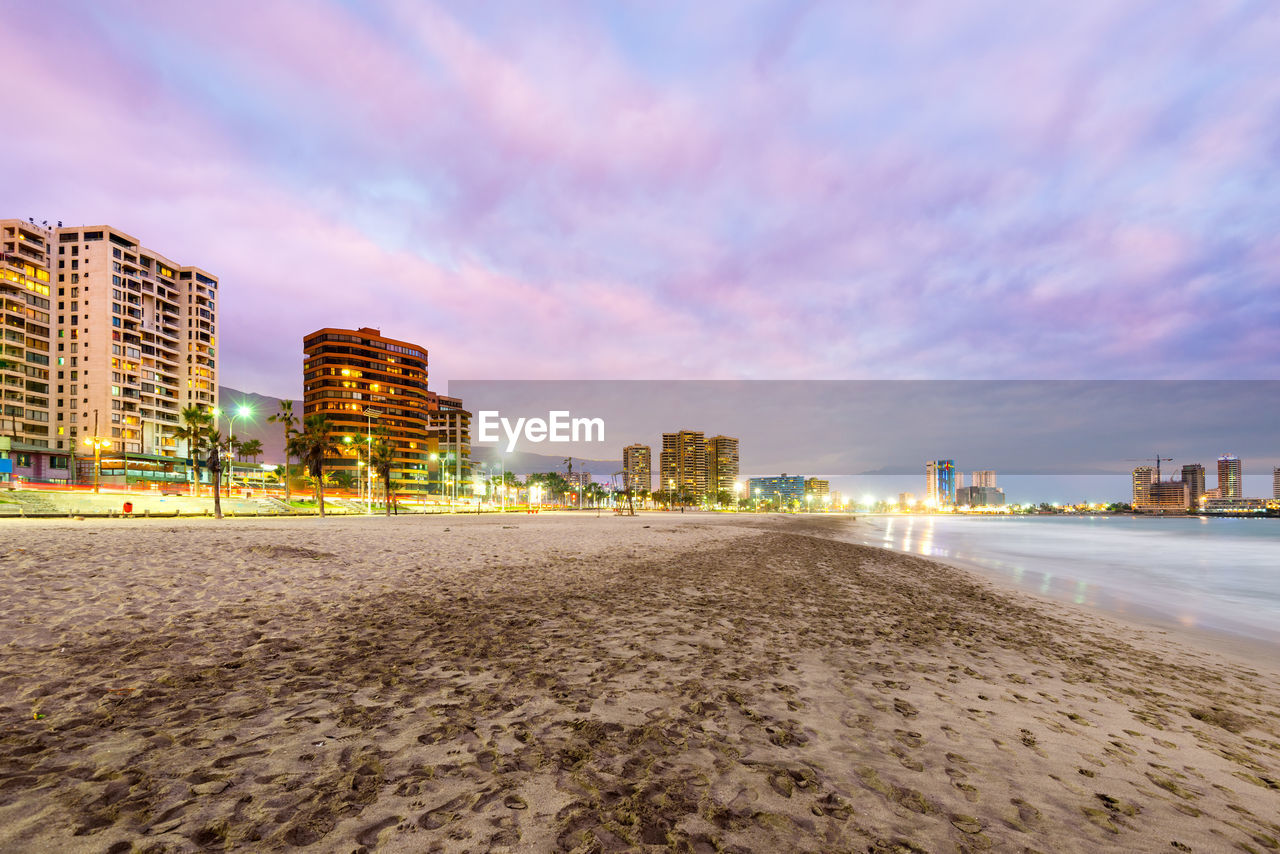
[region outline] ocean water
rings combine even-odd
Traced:
[[[1280,519],[1184,518],[1150,518],[1123,516],[1061,517],[1002,517],[888,516],[866,517],[860,538],[866,544],[949,560],[1003,578],[1031,592],[1122,615],[1150,618],[1280,645]]]

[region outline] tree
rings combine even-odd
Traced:
[[[261,456],[263,452],[263,447],[260,440],[255,438],[242,441],[236,443],[239,457],[244,461],[251,461],[256,462],[257,458]]]
[[[187,443],[189,457],[191,458],[195,476],[192,495],[199,496],[201,464],[201,452],[210,432],[211,417],[208,412],[194,404],[183,409],[180,414],[182,424],[174,432],[175,437]]]
[[[290,438],[297,422],[293,412],[293,400],[280,400],[277,413],[268,417],[269,422],[282,424],[284,437],[285,469],[288,473],[290,458]],[[284,479],[286,504],[291,500],[290,477],[286,475]]]
[[[224,458],[221,451],[221,436],[217,430],[209,429],[208,434],[211,449],[210,460],[210,466],[211,480],[213,484],[213,495],[214,515],[215,519],[221,519],[222,515],[220,499],[220,474],[223,465],[229,463]]]
[[[384,489],[384,503],[385,515],[390,516],[394,500],[392,489],[392,469],[394,464],[395,448],[388,433],[385,428],[379,427],[374,436],[371,451],[371,458],[369,462],[376,475],[381,479]]]
[[[305,417],[302,430],[294,432],[288,441],[286,452],[295,455],[308,471],[312,479],[320,516],[324,518],[324,466],[326,458],[337,455],[339,451],[329,422],[322,414],[316,413]]]
[[[564,503],[566,494],[570,489],[570,484],[564,476],[557,472],[551,472],[540,475],[541,482],[544,488],[552,498],[554,503],[557,496],[559,497],[559,503]]]

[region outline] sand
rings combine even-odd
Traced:
[[[0,535],[0,851],[172,852],[209,850],[418,851],[1274,851],[1280,843],[1280,680],[1274,661],[1233,659],[1161,633],[1036,599],[938,562],[843,542],[857,523],[840,519],[656,514],[627,518],[564,515],[347,519],[3,521]]]

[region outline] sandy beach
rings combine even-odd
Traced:
[[[1186,638],[1039,600],[938,562],[846,542],[855,521],[835,518],[650,514],[629,518],[583,515],[294,519],[0,521],[0,852],[144,852],[313,850],[342,852],[625,851],[1226,851],[1266,852],[1280,849],[1280,659],[1229,657]]]

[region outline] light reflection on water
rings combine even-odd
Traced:
[[[1079,605],[1119,613],[1171,620],[1188,627],[1209,629],[1280,643],[1280,521],[1267,519],[1150,518],[1130,517],[1010,517],[893,516],[868,518],[871,529],[861,528],[863,543],[968,564],[1007,578],[1019,587]]]

